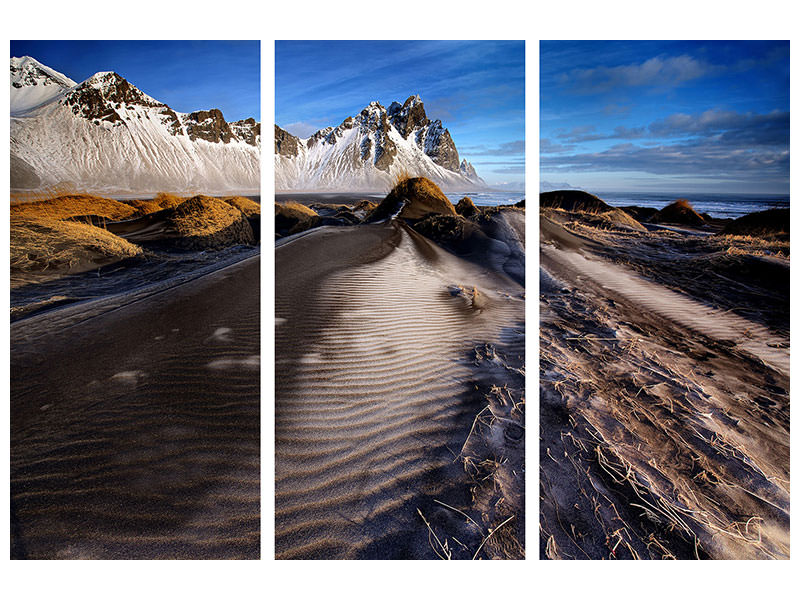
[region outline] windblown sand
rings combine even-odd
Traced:
[[[681,258],[689,285],[677,285],[684,280],[658,267],[657,258],[674,251],[654,233],[588,234],[586,238],[545,217],[541,219],[540,456],[541,556],[551,558],[721,558],[789,558],[789,427],[788,336],[768,323],[783,322],[783,316],[713,301],[717,298],[772,298],[776,293],[767,283],[732,281],[697,266],[716,263],[687,254]],[[608,259],[625,255],[634,262],[646,256],[633,250],[639,243],[655,259],[637,270]],[[772,312],[780,313],[785,304],[777,299]],[[673,282],[669,290],[660,280]]]
[[[451,255],[398,222],[343,228],[320,228],[279,241],[276,250],[276,557],[281,558],[484,558],[509,550],[485,541],[488,531],[508,521],[503,529],[524,531],[524,523],[482,502],[488,495],[477,489],[464,460],[481,426],[481,412],[492,420],[486,430],[499,462],[494,473],[495,491],[508,484],[506,503],[511,511],[522,508],[521,479],[521,449],[515,461],[498,457],[514,455],[507,449],[521,446],[522,428],[510,418],[515,403],[497,387],[497,399],[487,408],[488,382],[507,383],[512,370],[520,390],[523,373],[505,363],[503,357],[524,355],[524,300],[522,287],[507,277]]]
[[[166,281],[150,287],[29,317],[11,325],[11,531],[12,557],[40,559],[77,558],[258,558],[260,537],[259,258],[254,257],[200,276]]]

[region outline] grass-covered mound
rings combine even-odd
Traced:
[[[399,212],[398,217],[415,220],[423,218],[431,214],[455,215],[456,211],[452,204],[435,183],[429,179],[422,177],[406,177],[400,179],[384,199],[366,218],[366,222],[373,222],[385,219]]]
[[[260,215],[261,205],[258,203],[248,198],[240,196],[234,196],[230,197],[222,197],[223,201],[238,209],[248,218]]]
[[[275,204],[275,231],[277,236],[283,236],[295,234],[317,226],[320,222],[320,217],[316,211],[309,207],[297,202],[290,201]]]
[[[455,209],[456,213],[464,217],[468,218],[474,216],[478,213],[478,210],[472,199],[467,196],[465,196],[456,204]]]
[[[598,197],[581,190],[560,190],[540,193],[540,208],[554,208],[572,212],[580,212],[596,214],[605,213],[613,210],[613,208]]]
[[[657,212],[651,217],[650,222],[698,226],[705,224],[703,217],[698,214],[687,200],[683,199],[678,199]]]
[[[173,208],[184,202],[187,198],[167,193],[161,192],[152,199],[146,200],[133,200],[126,202],[137,211],[136,216],[141,216],[155,213],[169,208]]]
[[[573,213],[580,213],[591,215],[596,226],[604,228],[621,228],[641,231],[645,230],[644,226],[628,213],[619,208],[612,207],[596,196],[580,190],[564,190],[560,191],[545,192],[540,194],[540,209],[552,209],[561,210]]]
[[[788,240],[790,231],[790,209],[771,209],[742,216],[728,223],[721,232],[724,235],[732,235],[784,239]]]
[[[217,198],[199,195],[185,201],[174,208],[157,213],[165,220],[166,237],[174,240],[175,245],[184,249],[218,249],[241,244],[248,245],[255,245],[255,237],[251,226],[242,211],[230,204]]]
[[[31,201],[12,201],[10,207],[11,217],[45,218],[58,220],[79,217],[96,217],[106,220],[114,221],[130,218],[137,215],[137,209],[129,204],[110,199],[88,194],[67,194]]]
[[[10,264],[12,273],[50,272],[62,274],[83,272],[104,265],[141,254],[141,248],[106,230],[89,224],[43,217],[33,217],[12,215],[10,219]]]

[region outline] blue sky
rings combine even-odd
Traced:
[[[276,123],[294,135],[305,137],[326,126],[336,126],[349,116],[354,116],[374,99],[387,107],[393,101],[402,102],[411,95],[419,94],[430,119],[440,119],[451,134],[461,157],[472,163],[480,175],[491,185],[509,184],[521,188],[524,181],[524,72],[524,41],[359,41],[277,41],[276,46]]]
[[[544,186],[561,187],[566,185],[597,193],[605,191],[632,191],[789,194],[789,42],[730,41],[578,42],[542,41],[540,48],[540,176]]]
[[[79,83],[99,71],[115,71],[144,92],[181,113],[204,109],[219,108],[228,122],[253,117],[260,121],[260,46],[258,41],[11,41],[11,56],[30,56]]]

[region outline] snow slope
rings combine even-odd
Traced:
[[[377,102],[372,102],[355,117],[348,117],[340,126],[324,128],[303,141],[276,126],[275,171],[276,190],[386,190],[400,174],[428,177],[445,189],[458,190],[482,189],[488,187],[467,161],[459,161],[458,153],[448,131],[439,120],[430,121],[425,114],[423,103],[418,96],[412,96],[402,105],[394,101],[387,110]]]
[[[16,190],[36,190],[57,187],[114,194],[146,194],[160,191],[216,193],[258,191],[260,186],[260,124],[251,119],[227,124],[219,110],[178,113],[139,90],[116,73],[100,72],[79,84],[28,57],[11,59],[11,189]]]

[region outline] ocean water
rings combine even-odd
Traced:
[[[447,192],[444,193],[452,203],[456,204],[459,200],[465,196],[469,196],[476,206],[493,206],[514,204],[525,199],[525,192],[490,191],[485,192],[463,193]]]
[[[789,195],[713,194],[694,194],[630,192],[607,192],[595,194],[612,206],[620,207],[633,205],[660,209],[680,198],[687,199],[698,213],[707,213],[716,218],[737,218],[746,214],[774,208],[789,208]]]

